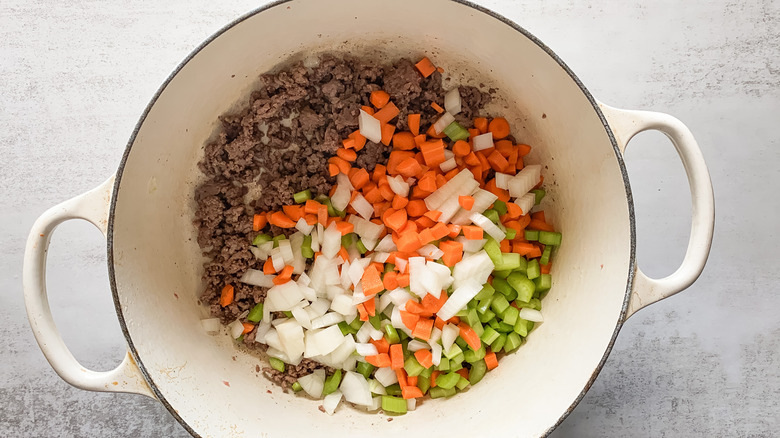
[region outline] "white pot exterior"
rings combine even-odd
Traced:
[[[614,136],[597,104],[563,65],[546,48],[516,27],[472,6],[451,1],[295,0],[271,6],[237,21],[194,53],[163,87],[142,118],[117,174],[108,222],[109,268],[117,309],[130,349],[154,395],[194,434],[202,436],[349,436],[396,437],[407,431],[448,436],[541,436],[561,421],[595,378],[625,317],[638,308],[686,287],[698,274],[676,290],[655,285],[635,270],[632,202],[620,152],[638,129],[626,114],[603,107],[609,118],[625,129]],[[445,68],[455,83],[480,82],[497,87],[504,100],[489,109],[508,118],[518,139],[535,147],[528,161],[544,164],[546,213],[564,237],[553,268],[553,288],[544,301],[545,320],[516,353],[508,356],[480,384],[448,400],[425,401],[416,411],[388,422],[386,416],[342,407],[331,417],[316,409],[320,402],[286,394],[255,371],[258,357],[238,349],[228,336],[209,336],[199,327],[208,310],[197,302],[201,289],[202,262],[192,221],[194,208],[193,190],[201,175],[196,167],[205,143],[218,127],[216,118],[242,102],[260,74],[293,57],[322,50],[341,50],[388,59],[403,55],[414,59],[426,55]],[[67,381],[87,389],[149,393],[140,380],[132,359],[123,364],[128,379],[115,387],[84,384],[56,363],[63,354],[41,344],[53,366]],[[635,274],[659,295],[629,303]],[[34,322],[41,317],[27,296],[30,318],[39,341],[48,334]],[[94,195],[91,202],[106,206],[105,199]],[[431,17],[448,25],[430,27]],[[25,267],[25,293],[33,280],[27,280],[27,259]]]

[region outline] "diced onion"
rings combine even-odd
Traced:
[[[268,290],[265,302],[265,306],[271,311],[289,311],[305,298],[304,297],[297,283],[289,281],[280,285],[275,285]]]
[[[528,193],[516,199],[515,202],[520,208],[522,210],[522,214],[524,215],[528,214],[533,207],[536,201],[536,197],[534,193]]]
[[[458,225],[467,225],[470,221],[469,216],[474,213],[482,213],[487,209],[498,199],[497,195],[483,189],[478,189],[471,195],[474,199],[474,204],[470,210],[461,209],[450,221],[452,223]]]
[[[215,334],[219,332],[221,325],[220,318],[209,318],[201,320],[201,325],[205,332],[209,334]]]
[[[325,396],[322,404],[323,408],[328,415],[333,415],[340,402],[342,398],[342,392],[336,389],[335,391]]]
[[[513,177],[513,175],[497,172],[495,174],[495,179],[496,187],[505,190],[509,189],[508,183]]]
[[[310,396],[318,399],[322,397],[322,393],[326,374],[324,369],[316,369],[312,373],[298,378],[297,381],[305,392]]]
[[[358,214],[366,220],[370,220],[374,212],[374,208],[365,198],[361,193],[357,193],[351,203],[352,206]]]
[[[272,264],[275,271],[278,272],[284,268],[285,264],[284,258],[279,247],[277,246],[271,254]]]
[[[311,317],[304,307],[299,305],[293,308],[291,312],[296,321],[304,328],[308,330],[308,329],[312,329]]]
[[[487,149],[494,147],[492,132],[487,133],[483,134],[473,137],[473,150],[476,151]]]
[[[452,293],[437,314],[437,316],[446,321],[454,316],[458,312],[465,307],[470,300],[482,289],[482,282],[475,281],[474,279],[467,279],[458,287]]]
[[[235,339],[239,338],[242,334],[244,329],[243,325],[241,321],[237,319],[228,325],[228,329],[232,338]]]
[[[463,249],[465,253],[474,253],[482,249],[487,241],[486,239],[474,240],[468,239],[463,236],[458,236],[455,240],[463,245]]]
[[[453,271],[454,282],[453,284],[456,289],[470,280],[478,282],[481,285],[487,282],[488,277],[492,272],[494,268],[494,264],[488,255],[484,250],[480,250],[479,252],[465,256],[461,261],[455,264]]]
[[[458,87],[456,87],[446,93],[444,99],[444,106],[446,111],[451,114],[455,115],[459,113],[462,109],[461,104],[461,98]]]
[[[290,240],[286,239],[279,240],[279,245],[278,247],[281,254],[283,260],[285,264],[292,264],[294,257]]]
[[[356,308],[353,304],[353,300],[351,295],[340,294],[335,297],[331,304],[330,308],[335,311],[343,315],[348,315],[356,312]]]
[[[368,356],[377,355],[378,353],[376,346],[370,343],[356,343],[355,346],[356,353],[362,356]]]
[[[328,258],[334,258],[341,248],[341,234],[333,221],[324,232],[322,247],[322,254]]]
[[[463,169],[451,179],[441,187],[440,187],[424,199],[425,203],[429,210],[438,210],[441,205],[446,201],[454,197],[461,195],[470,195],[475,189],[479,187],[479,183],[474,178],[473,174],[467,169]]]
[[[368,406],[372,406],[372,397],[368,382],[363,375],[357,373],[352,371],[347,371],[343,376],[340,388],[345,400],[346,400],[357,405]]]
[[[373,394],[384,395],[386,394],[386,390],[384,386],[381,385],[378,381],[374,379],[371,379],[367,382],[369,382],[369,386],[370,390]]]
[[[417,403],[417,399],[415,398],[408,398],[410,399],[406,399],[407,405],[407,411],[414,411],[416,408]]]
[[[543,316],[541,312],[535,309],[527,308],[521,308],[519,313],[519,317],[526,320],[536,322],[543,322],[544,320]]]
[[[385,387],[398,383],[396,372],[389,367],[384,367],[382,368],[378,368],[375,372],[374,378],[382,385]]]
[[[433,128],[436,134],[441,134],[444,130],[448,126],[455,121],[454,116],[448,112],[446,112],[433,124]]]
[[[291,361],[295,361],[303,355],[305,346],[304,339],[304,332],[302,327],[296,320],[288,320],[287,322],[280,324],[276,327],[277,333],[286,353]]]
[[[445,173],[450,171],[456,168],[457,167],[457,163],[455,159],[456,158],[449,158],[440,164],[440,169]]]
[[[502,241],[506,236],[505,232],[503,231],[495,224],[489,219],[483,215],[479,213],[473,213],[468,217],[474,224],[480,227],[488,234],[497,241]]]
[[[414,352],[420,350],[428,350],[430,349],[430,345],[426,342],[419,341],[414,339],[410,341],[409,342],[407,348],[410,351]]]
[[[356,344],[353,335],[349,334],[344,337],[344,341],[337,349],[330,353],[331,360],[335,363],[342,363],[350,358],[350,357],[355,351],[355,346]]]
[[[382,135],[381,130],[381,122],[377,119],[363,110],[361,108],[358,123],[359,121],[359,133],[374,143],[380,143]]]
[[[248,269],[242,276],[240,280],[243,283],[255,286],[269,288],[274,286],[273,279],[276,276],[270,275],[266,275],[261,271],[253,269]]]
[[[511,197],[521,197],[529,191],[540,182],[541,176],[541,165],[536,164],[526,166],[508,182],[508,189]]]
[[[397,247],[393,240],[391,235],[387,234],[378,242],[373,251],[382,252],[391,252],[396,251]]]
[[[314,225],[309,225],[304,218],[300,218],[296,223],[295,228],[299,231],[305,235],[310,235],[314,228]]]
[[[435,260],[439,259],[443,256],[444,252],[439,249],[436,245],[431,244],[427,244],[417,250],[417,253],[424,257]]]
[[[430,342],[429,344],[431,348],[432,356],[432,361],[433,365],[437,366],[440,364],[442,352],[442,345],[437,342]]]
[[[329,312],[313,320],[312,321],[312,328],[316,329],[333,326],[338,323],[344,321],[344,316],[338,313],[334,312]]]
[[[410,185],[399,175],[394,177],[388,177],[387,181],[392,191],[402,197],[407,197],[409,193],[410,189]]]

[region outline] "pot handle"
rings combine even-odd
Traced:
[[[65,344],[53,320],[47,297],[46,284],[46,258],[52,232],[59,224],[72,219],[82,219],[94,224],[106,237],[111,195],[115,176],[112,176],[98,187],[51,208],[45,212],[36,220],[28,237],[24,256],[23,273],[23,286],[25,303],[28,317],[34,335],[44,355],[57,374],[68,383],[80,389],[102,392],[119,392],[140,394],[155,398],[136,363],[128,351],[121,363],[114,370],[103,372],[88,370],[78,362]]]
[[[665,278],[657,279],[649,278],[637,266],[626,316],[626,319],[640,309],[677,293],[689,287],[699,276],[703,270],[710,251],[714,227],[714,195],[709,173],[702,152],[689,129],[678,118],[662,113],[618,109],[599,103],[614,134],[622,154],[628,143],[636,134],[648,130],[656,130],[665,134],[672,142],[680,157],[688,178],[692,201],[692,225],[688,246],[681,266],[673,273]]]

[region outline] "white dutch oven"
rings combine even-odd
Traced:
[[[238,19],[194,51],[161,87],[136,126],[116,175],[97,188],[48,210],[35,222],[27,244],[24,267],[24,290],[29,320],[40,347],[56,372],[68,383],[86,390],[137,393],[158,399],[189,432],[197,436],[348,436],[399,437],[407,430],[439,436],[538,436],[547,434],[567,416],[596,378],[624,321],[638,309],[687,288],[702,272],[712,239],[714,212],[712,187],[701,152],[688,129],[674,117],[657,113],[619,110],[599,103],[552,51],[516,24],[474,5],[457,1],[296,0],[275,3]],[[227,336],[208,336],[198,324],[207,311],[197,303],[202,267],[193,227],[193,188],[199,177],[196,165],[205,142],[215,132],[217,117],[242,101],[259,75],[292,56],[323,49],[338,49],[384,58],[403,55],[415,58],[427,53],[458,82],[483,82],[497,87],[506,99],[493,109],[509,117],[519,139],[536,147],[529,161],[544,163],[548,214],[566,238],[556,258],[553,288],[544,303],[545,320],[517,353],[509,356],[478,385],[451,399],[425,402],[414,412],[389,422],[385,416],[342,407],[333,417],[318,411],[318,402],[285,394],[256,372],[257,357],[239,350]],[[95,224],[107,237],[108,267],[115,306],[130,352],[114,371],[97,372],[84,369],[67,349],[52,320],[45,289],[45,259],[51,233],[62,221],[79,218]],[[622,157],[627,142],[640,131],[659,130],[673,141],[687,172],[693,199],[691,239],[681,268],[665,279],[650,279],[636,267],[634,213],[629,183]],[[432,17],[446,25],[431,27]]]

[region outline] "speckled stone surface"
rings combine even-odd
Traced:
[[[780,3],[775,1],[587,1],[583,2],[494,0],[480,2],[526,27],[559,54],[598,99],[615,106],[668,112],[682,119],[696,135],[710,167],[716,195],[716,232],[709,264],[699,281],[685,292],[639,312],[627,322],[604,369],[584,399],[553,437],[691,436],[771,437],[780,434],[780,257],[777,218],[780,213],[780,129]],[[26,320],[21,291],[22,251],[31,222],[46,208],[99,184],[114,171],[136,120],[160,83],[190,50],[229,21],[263,3],[241,0],[217,2],[201,0],[139,1],[134,2],[79,0],[61,2],[5,0],[0,5],[0,280],[0,437],[181,437],[188,436],[160,404],[140,396],[89,393],[68,386],[57,377],[39,351]],[[125,349],[108,290],[104,243],[98,231],[88,224],[69,222],[57,232],[50,251],[48,283],[56,320],[72,352],[88,367],[108,370],[117,364]],[[671,273],[681,262],[690,222],[689,196],[684,173],[670,143],[661,134],[640,134],[629,147],[627,161],[636,202],[639,264],[651,276]]]

